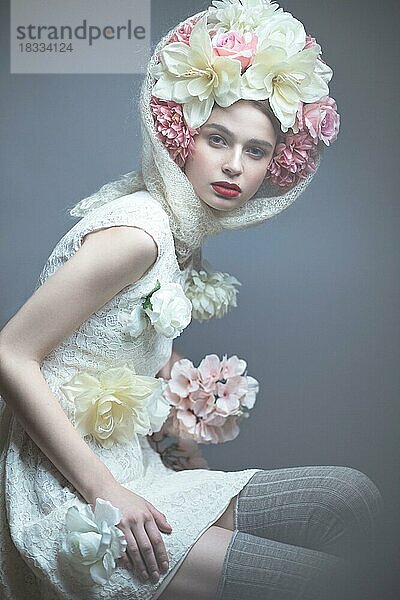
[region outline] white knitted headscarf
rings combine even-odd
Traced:
[[[174,237],[176,253],[181,268],[185,267],[192,256],[200,253],[203,240],[210,235],[229,229],[241,229],[256,225],[276,215],[291,205],[309,184],[320,164],[323,149],[319,150],[315,161],[316,170],[300,181],[288,191],[282,194],[282,189],[274,188],[265,180],[255,195],[243,205],[228,212],[219,211],[208,206],[198,197],[184,172],[172,158],[163,144],[157,136],[150,107],[153,86],[156,81],[150,70],[156,65],[159,53],[179,27],[187,21],[201,17],[207,11],[202,11],[180,23],[166,34],[156,46],[149,62],[141,90],[139,107],[142,127],[143,145],[140,170],[127,173],[117,180],[105,184],[95,194],[83,199],[69,211],[72,216],[83,216],[89,211],[114,199],[133,192],[145,189],[160,203],[169,216],[171,229]]]

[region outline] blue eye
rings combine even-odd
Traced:
[[[256,154],[257,157],[262,158],[265,154],[265,152],[259,148],[254,147],[256,148],[251,148],[251,150],[255,150],[258,151],[258,154]]]
[[[222,137],[216,134],[212,134],[214,135],[210,135],[209,139],[211,142],[218,143],[218,140],[220,140],[224,141]],[[215,138],[217,138],[217,142],[216,142],[212,139]]]

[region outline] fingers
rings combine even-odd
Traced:
[[[156,556],[159,557],[161,545],[164,547],[161,537],[159,531],[157,537],[154,536],[154,530],[150,529],[150,538],[144,526],[148,526],[147,522],[142,525],[134,526],[133,533],[134,537],[140,550],[141,557],[140,558],[136,555],[135,560],[143,572],[142,561],[146,570],[149,575],[152,582],[157,582],[159,578],[160,573]],[[163,557],[166,553],[164,548]]]
[[[143,581],[147,580],[149,576],[147,571],[146,566],[141,555],[137,542],[131,531],[127,531],[125,535],[127,542],[127,546],[126,553],[132,563],[133,568],[138,577]]]
[[[165,573],[168,571],[169,563],[168,557],[163,539],[155,522],[154,519],[152,519],[145,522],[144,525],[145,529],[150,540],[154,551],[155,558],[157,562],[159,571]]]
[[[156,524],[153,518],[140,523],[133,524],[126,534],[127,545],[126,556],[119,560],[121,566],[128,566],[130,558],[134,571],[142,581],[146,581],[149,577],[154,583],[158,581],[160,573],[165,573],[168,571],[169,563],[167,552],[162,537]]]
[[[167,533],[171,533],[172,529],[172,527],[168,522],[166,516],[157,509],[150,503],[148,501],[148,508],[150,511],[158,527],[163,530]]]

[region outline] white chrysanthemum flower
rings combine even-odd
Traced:
[[[237,290],[235,286],[242,285],[237,279],[227,273],[207,271],[203,269],[199,271],[192,269],[186,281],[185,293],[192,302],[193,310],[192,314],[193,318],[200,321],[207,320],[213,317],[221,318],[228,312],[229,308],[237,306],[236,300]]]
[[[188,125],[196,129],[206,122],[210,115],[215,101],[220,107],[227,107],[240,99],[241,77],[241,65],[240,61],[227,57],[215,56],[213,50],[210,36],[206,28],[206,17],[202,17],[195,25],[190,36],[190,46],[182,42],[176,42],[166,45],[160,53],[161,63],[154,68],[152,72],[154,77],[158,80],[153,88],[152,94],[160,99],[174,101],[183,105],[183,114]]]
[[[250,31],[255,31],[259,25],[263,24],[266,20],[270,19],[272,15],[283,12],[283,9],[276,4],[266,0],[215,0],[212,2],[213,6],[209,8],[209,15],[208,17],[209,29],[215,29],[215,27],[222,31],[226,32],[234,30],[243,33]]]
[[[287,132],[289,128],[293,126],[300,101],[307,103],[316,102],[325,95],[329,95],[329,89],[317,63],[321,49],[318,44],[313,47],[301,51],[289,57],[283,48],[271,47],[256,53],[252,64],[246,71],[242,77],[242,98],[259,100],[268,98],[272,109],[281,123],[282,132]]]
[[[108,501],[97,497],[94,513],[89,505],[84,506],[81,511],[75,506],[69,508],[66,514],[66,528],[68,533],[62,544],[62,553],[75,568],[89,573],[93,581],[98,584],[105,584],[110,578],[116,567],[116,559],[120,558],[126,550],[127,544],[124,534],[116,525],[120,522],[121,512]]]

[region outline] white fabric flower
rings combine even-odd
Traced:
[[[307,103],[315,102],[325,95],[329,95],[329,89],[324,77],[320,75],[320,68],[317,61],[321,49],[318,44],[288,57],[284,48],[270,47],[256,53],[252,64],[246,71],[242,77],[242,98],[259,100],[268,98],[272,109],[281,123],[281,128],[284,133],[294,125],[297,111],[300,101]]]
[[[192,269],[186,281],[185,291],[187,296],[191,301],[193,306],[193,318],[200,321],[207,320],[213,317],[220,318],[226,314],[230,307],[237,307],[236,299],[237,289],[234,287],[242,285],[237,279],[227,273],[219,272],[215,272],[208,268],[207,270],[203,269],[199,271]],[[207,260],[203,263],[208,265]]]
[[[214,54],[210,37],[206,27],[206,16],[198,20],[190,34],[190,46],[182,42],[176,42],[166,45],[162,50],[160,54],[161,63],[154,68],[152,72],[153,76],[158,79],[152,91],[153,95],[164,100],[171,100],[183,105],[183,113],[187,124],[193,128],[199,127],[207,121],[215,101],[219,106],[226,107],[240,99],[241,65],[240,61],[227,57],[219,57]]]
[[[214,7],[209,7],[209,23],[213,29],[216,25],[223,31],[229,31],[234,30],[242,32],[253,31],[260,25],[270,19],[272,15],[279,13],[284,10],[275,3],[271,3],[270,0],[239,0],[214,0],[212,3]]]
[[[136,375],[133,369],[124,366],[109,369],[100,373],[98,377],[85,372],[78,372],[71,380],[60,387],[67,399],[75,402],[75,413],[76,427],[82,436],[91,435],[105,448],[111,448],[115,442],[128,442],[135,435],[147,435],[152,428],[147,406],[149,397],[160,385],[160,381],[156,378]]]
[[[291,56],[303,50],[306,43],[306,32],[302,23],[295,19],[290,13],[284,12],[275,15],[264,23],[257,29],[256,34],[260,40],[257,51],[266,50],[270,46],[282,48],[286,51],[287,56]]]
[[[151,308],[146,308],[145,311],[149,318],[153,326],[157,332],[169,338],[173,338],[178,337],[186,326],[190,323],[191,319],[192,305],[189,299],[185,295],[182,286],[178,283],[170,283],[162,285],[157,291],[152,293],[150,300],[151,304]]]
[[[124,318],[124,329],[127,334],[136,339],[144,330],[148,324],[148,320],[147,316],[143,307],[138,305],[134,307],[134,308],[127,317]]]
[[[127,544],[124,534],[116,525],[120,522],[121,512],[108,501],[97,498],[94,513],[89,505],[84,506],[80,512],[76,506],[69,508],[66,514],[66,526],[68,533],[62,544],[62,553],[77,569],[88,571],[94,583],[104,584],[109,580],[116,566],[116,559],[121,557],[126,550]]]

